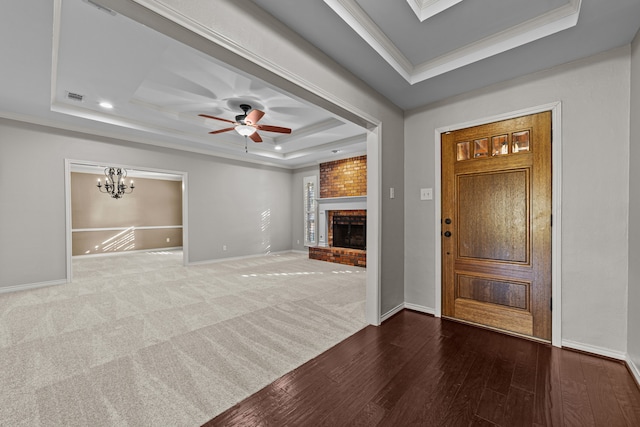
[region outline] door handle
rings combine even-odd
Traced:
[[[449,231],[445,231],[444,234],[445,237],[449,237],[453,234]]]

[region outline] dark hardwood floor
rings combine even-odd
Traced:
[[[405,310],[378,327],[369,326],[211,420],[206,426],[532,426],[640,426],[640,390],[623,363],[603,359]]]

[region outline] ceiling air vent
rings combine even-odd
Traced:
[[[84,98],[84,95],[67,91],[66,93],[66,97],[67,99],[79,102],[82,102]]]

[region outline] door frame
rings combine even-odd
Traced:
[[[551,252],[552,250],[551,294],[553,303],[552,316],[552,333],[551,342],[554,347],[561,347],[562,338],[561,331],[562,324],[561,307],[561,220],[562,160],[561,101],[551,103],[508,112],[502,114],[482,117],[474,120],[435,128],[435,163],[434,167],[435,175],[434,201],[435,215],[434,233],[435,253],[434,265],[435,277],[435,306],[434,315],[440,318],[442,314],[442,246],[439,234],[441,227],[441,212],[442,208],[441,193],[441,135],[447,132],[537,113],[550,111],[552,116],[552,214],[553,218]]]
[[[71,212],[71,170],[74,165],[81,166],[97,166],[104,167],[105,162],[76,160],[67,158],[65,161],[65,222],[66,266],[66,279],[67,283],[71,282],[73,278],[72,257],[72,235]],[[112,166],[126,169],[139,171],[177,175],[182,177],[182,243],[183,250],[182,265],[185,267],[188,263],[189,242],[188,244],[188,173],[183,171],[177,171],[154,168],[120,164],[107,162]]]

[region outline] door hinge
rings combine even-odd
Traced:
[[[550,220],[550,226],[553,227],[553,216],[551,213]]]
[[[551,299],[550,297],[550,311],[554,310],[553,309],[552,297]]]

